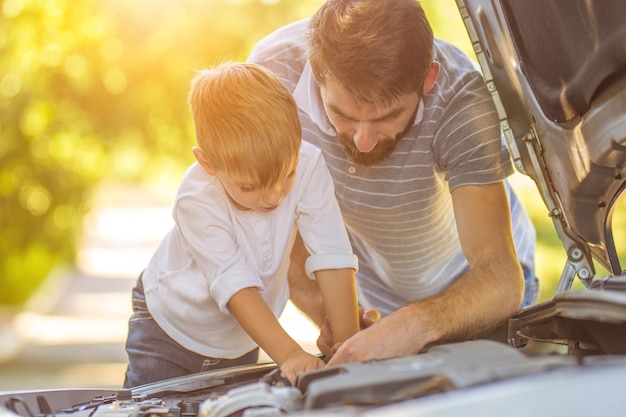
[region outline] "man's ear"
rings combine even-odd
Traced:
[[[433,87],[438,75],[440,67],[439,68],[439,63],[435,61],[433,61],[433,63],[428,73],[425,78],[423,86],[423,94],[427,94],[432,88]]]
[[[203,154],[202,150],[199,147],[195,146],[191,149],[196,159],[201,166],[205,171],[208,174],[214,176],[216,175],[216,171],[212,168],[211,164],[207,161]]]

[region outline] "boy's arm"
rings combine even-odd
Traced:
[[[306,260],[310,255],[305,246],[300,233],[298,233],[291,252],[288,274],[288,279],[290,291],[290,300],[298,309],[313,322],[316,327],[322,328],[326,321],[326,313],[324,310],[324,304],[318,281],[310,279],[306,274],[305,269]]]
[[[358,305],[354,270],[349,268],[342,269],[316,270],[315,275],[322,295],[327,318],[333,337],[334,344],[343,342],[359,331],[359,320]]]
[[[286,333],[269,307],[259,293],[257,288],[249,287],[239,291],[232,296],[227,305],[231,313],[246,332],[276,363],[280,367],[283,374],[293,384],[297,374],[321,368],[325,365],[319,358],[306,352]]]

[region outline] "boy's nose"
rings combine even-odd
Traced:
[[[265,193],[264,198],[265,203],[272,205],[277,205],[281,200],[281,192],[279,188],[275,187]]]

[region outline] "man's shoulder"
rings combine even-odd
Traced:
[[[257,43],[257,47],[267,47],[277,43],[304,43],[308,29],[309,22],[309,18],[302,19],[292,22],[277,29],[267,35]]]
[[[292,93],[304,68],[306,61],[306,37],[308,30],[308,23],[309,19],[304,19],[289,24],[280,28],[269,34],[258,42],[251,52],[247,61],[259,64],[274,72],[287,86]]]
[[[452,103],[457,102],[461,99],[465,99],[469,100],[478,95],[489,96],[480,68],[477,63],[459,48],[451,43],[440,39],[435,39],[434,48],[434,60],[439,63],[439,73],[434,87],[426,96],[431,105],[440,108],[448,108]]]
[[[480,71],[480,68],[476,62],[462,50],[457,46],[449,42],[439,38],[434,38],[434,60],[452,67],[454,67],[464,71]]]
[[[444,40],[435,38],[433,60],[440,64],[440,72],[437,81],[441,86],[455,86],[455,88],[459,88],[473,80],[478,79],[482,81],[482,73],[480,68],[476,61],[471,58],[457,46]]]

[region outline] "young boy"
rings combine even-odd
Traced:
[[[133,310],[126,347],[129,359],[124,386],[129,387],[197,372],[257,362],[259,345],[278,364],[283,375],[293,383],[297,374],[323,367],[324,363],[317,357],[305,352],[282,328],[277,320],[289,298],[287,279],[290,255],[298,230],[310,254],[306,262],[307,274],[319,283],[335,343],[342,342],[358,331],[358,320],[355,275],[357,260],[352,251],[334,194],[333,182],[319,150],[301,139],[301,129],[296,104],[285,86],[270,71],[254,64],[224,63],[212,69],[200,71],[192,82],[189,102],[195,126],[198,147],[192,148],[197,161],[187,170],[178,189],[173,210],[175,226],[165,237],[133,289]]]

